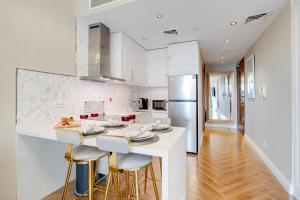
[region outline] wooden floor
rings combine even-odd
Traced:
[[[206,129],[202,146],[198,156],[189,155],[187,159],[187,175],[188,199],[191,200],[290,200],[292,199],[262,162],[248,144],[244,142],[242,134],[223,129]],[[61,189],[45,198],[45,200],[56,200],[61,199],[62,189]],[[149,180],[147,194],[143,196],[147,199],[151,200],[155,199],[153,193],[151,182]],[[74,183],[72,183],[68,195],[68,199],[78,199],[73,195],[74,189]],[[155,170],[157,178],[160,179],[158,160],[154,160]],[[103,199],[103,193],[97,193],[94,199]],[[143,189],[143,180],[141,179],[141,186]],[[144,172],[140,172],[140,177],[142,177]],[[159,181],[157,186],[161,187]],[[112,196],[110,199],[114,199]]]

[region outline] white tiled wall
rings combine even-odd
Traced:
[[[135,89],[130,86],[86,81],[82,81],[75,77],[74,77],[22,70],[18,70],[17,98],[17,109],[18,121],[25,122],[23,121],[44,120],[57,120],[59,117],[67,115],[79,116],[83,108],[83,102],[89,100],[105,100],[105,112],[108,114],[121,114],[130,112],[132,110],[131,105],[131,94]],[[112,99],[111,103],[109,100],[110,96]],[[59,104],[65,104],[63,105],[57,105]]]
[[[139,92],[139,96],[142,98],[148,98],[150,103],[149,106],[151,109],[152,107],[152,100],[168,100],[168,87],[160,87],[146,88],[142,87],[144,88],[140,88]]]

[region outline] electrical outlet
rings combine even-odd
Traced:
[[[263,141],[263,145],[266,150],[267,148],[267,142]]]
[[[57,106],[61,106],[65,105],[65,102],[61,100],[58,100],[56,103]]]

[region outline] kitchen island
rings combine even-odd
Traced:
[[[28,123],[18,124],[16,129],[17,133],[18,146],[17,151],[18,162],[21,162],[18,169],[18,199],[38,199],[43,197],[62,186],[65,175],[63,172],[68,168],[63,169],[66,163],[63,159],[64,155],[62,151],[60,150],[61,153],[57,153],[57,149],[62,149],[65,145],[58,142],[56,137],[56,133],[54,128],[55,124],[54,122],[37,122],[33,123]],[[186,141],[185,128],[173,127],[172,132],[159,134],[160,139],[155,143],[147,145],[135,146],[131,146],[131,152],[140,154],[149,155],[162,158],[162,200],[186,200]],[[86,137],[83,142],[83,145],[96,146],[96,137]],[[57,148],[47,149],[48,142],[55,146],[58,145]],[[58,181],[53,179],[53,177],[60,177]],[[35,144],[39,144],[39,142],[44,143],[41,145],[34,146]],[[61,168],[56,170],[54,169],[56,166]],[[36,186],[39,188],[33,188],[30,186]],[[32,184],[28,186],[31,182]]]

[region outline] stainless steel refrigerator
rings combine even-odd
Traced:
[[[179,76],[169,76],[168,83],[168,88],[169,98],[168,109],[169,117],[171,120],[172,126],[181,127],[186,127],[187,145],[187,152],[192,153],[198,153],[198,86],[197,75],[181,75]]]

